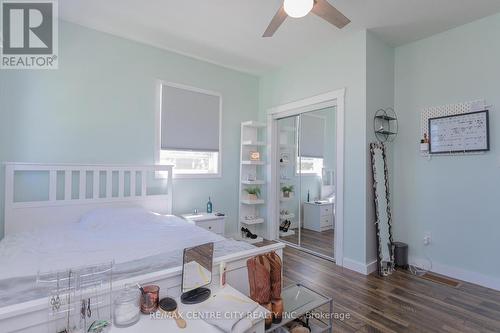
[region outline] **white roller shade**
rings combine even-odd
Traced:
[[[163,85],[162,90],[161,115],[161,148],[164,150],[182,150],[205,151],[219,151],[220,102],[220,96],[174,87]]]
[[[300,155],[304,157],[323,158],[324,156],[325,130],[325,119],[320,117],[304,114],[300,118]]]

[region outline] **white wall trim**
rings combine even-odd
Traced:
[[[343,267],[356,272],[360,273],[364,275],[368,275],[376,271],[377,271],[377,262],[376,260],[371,262],[367,264],[362,263],[349,258],[344,258],[343,263]]]
[[[268,142],[267,156],[269,161],[267,171],[269,179],[268,186],[269,203],[268,210],[268,217],[267,236],[271,239],[277,239],[277,235],[279,216],[279,209],[277,205],[279,201],[279,191],[277,191],[278,173],[278,168],[276,163],[270,163],[277,160],[278,152],[278,130],[277,119],[289,116],[297,115],[302,113],[335,106],[336,108],[336,131],[337,135],[336,158],[336,207],[335,230],[335,238],[334,242],[335,250],[335,261],[337,265],[343,266],[344,222],[344,129],[345,95],[346,89],[342,88],[333,91],[278,106],[268,109],[267,116],[268,130],[267,134]]]
[[[500,278],[497,278],[479,273],[455,267],[432,261],[432,265],[431,272],[439,274],[452,278],[479,285],[484,287],[489,288],[500,291]],[[424,268],[429,268],[429,260],[421,258],[410,257],[409,261],[411,265]]]

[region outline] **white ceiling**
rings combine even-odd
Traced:
[[[399,45],[423,38],[495,13],[500,11],[500,0],[328,0],[351,19],[352,23],[341,31],[312,14],[300,19],[288,19],[272,39],[260,37],[283,0],[94,0],[64,0],[59,2],[62,19],[95,29],[192,56],[228,67],[252,73],[259,74],[306,56],[311,50],[317,50],[347,34],[364,29],[370,29],[391,45]]]

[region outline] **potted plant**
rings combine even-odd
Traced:
[[[294,186],[292,185],[287,185],[289,186],[284,186],[281,188],[283,195],[284,198],[290,198],[294,190]]]
[[[261,191],[259,187],[249,187],[244,189],[244,190],[248,195],[248,199],[251,200],[257,200],[259,197],[261,193]]]

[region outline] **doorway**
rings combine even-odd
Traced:
[[[343,193],[343,90],[281,106],[271,110],[268,120],[271,143],[270,163],[271,179],[269,191],[272,198],[270,208],[270,218],[273,238],[284,242],[291,246],[333,261],[342,262],[343,220],[342,209]]]

